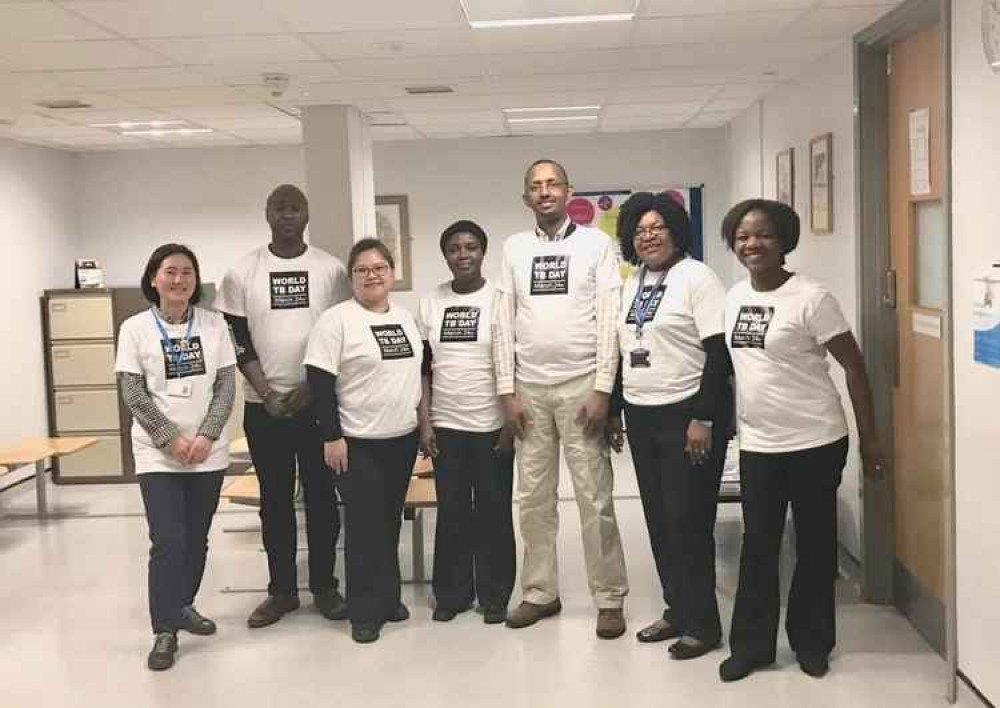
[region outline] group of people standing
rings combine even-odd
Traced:
[[[799,219],[790,207],[764,199],[741,202],[725,217],[722,236],[750,276],[727,293],[711,269],[691,256],[692,232],[688,214],[667,194],[635,193],[620,208],[616,243],[601,231],[571,222],[565,210],[573,191],[563,166],[539,159],[524,174],[523,202],[535,215],[535,228],[507,238],[497,280],[482,276],[489,237],[475,221],[457,221],[442,232],[439,246],[453,277],[423,297],[415,316],[391,299],[395,265],[391,251],[376,238],[355,242],[345,266],[303,239],[309,207],[300,189],[284,184],[269,196],[266,212],[273,239],[241,260],[223,279],[213,312],[197,307],[202,284],[195,254],[174,243],[158,248],[148,262],[141,285],[152,307],[123,324],[116,368],[135,423],[131,434],[151,538],[149,584],[154,643],[147,665],[160,670],[173,665],[179,630],[210,635],[216,626],[193,607],[205,564],[208,533],[229,456],[223,428],[233,405],[236,367],[247,381],[244,428],[260,486],[262,527],[270,577],[267,597],[247,618],[251,629],[270,625],[297,608],[295,472],[304,491],[310,590],[319,613],[330,620],[349,619],[355,642],[375,642],[385,623],[405,621],[410,613],[401,600],[398,546],[403,505],[418,449],[433,458],[438,505],[433,576],[434,621],[447,621],[479,604],[485,623],[525,628],[561,611],[557,556],[559,459],[562,451],[575,493],[598,637],[612,640],[626,632],[623,604],[629,586],[613,500],[612,454],[628,439],[665,606],[662,616],[636,634],[641,643],[676,639],[668,653],[677,660],[699,657],[721,645],[722,629],[715,592],[715,514],[726,448],[737,420],[745,530],[739,584],[730,635],[731,656],[719,666],[722,680],[736,680],[774,661],[779,612],[778,555],[788,503],[796,525],[797,560],[787,612],[787,633],[803,672],[824,675],[835,639],[836,491],[848,449],[846,416],[828,371],[827,351],[845,367],[867,473],[879,474],[882,464],[863,359],[835,299],[822,285],[783,267],[799,236]],[[508,611],[516,570],[512,507],[515,449],[522,556],[520,604]],[[338,493],[345,510],[346,600],[339,590],[334,568],[339,530]],[[618,253],[637,269],[623,284]]]

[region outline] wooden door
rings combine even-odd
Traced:
[[[889,78],[889,177],[891,265],[894,272],[898,335],[896,382],[894,393],[894,468],[897,588],[897,601],[930,641],[940,648],[943,641],[943,609],[940,617],[913,617],[910,611],[934,615],[944,606],[946,567],[945,540],[949,414],[947,406],[950,382],[947,373],[945,317],[947,277],[947,227],[946,222],[944,77],[939,24],[892,44],[890,55]],[[929,159],[920,159],[922,141],[913,142],[924,114],[928,116]],[[921,164],[929,165],[930,192],[922,194],[920,184],[913,184],[914,173],[921,174]]]

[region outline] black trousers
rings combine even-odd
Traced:
[[[714,532],[719,490],[729,433],[729,424],[720,422],[713,425],[711,454],[706,462],[695,465],[685,452],[687,427],[693,417],[690,401],[650,407],[625,404],[626,427],[654,558],[667,608],[662,616],[688,635],[711,644],[721,639],[721,624],[715,590],[715,545]]]
[[[260,515],[264,545],[267,555],[270,580],[268,586],[268,594],[292,594],[297,592],[297,523],[294,506],[296,467],[304,490],[308,548],[309,590],[316,594],[338,587],[335,572],[336,546],[340,525],[334,476],[326,466],[323,457],[323,443],[311,409],[306,409],[291,419],[271,418],[262,404],[247,403],[245,407],[244,428],[260,488]]]
[[[224,471],[183,473],[146,473],[138,475],[151,542],[148,571],[148,595],[152,632],[175,632],[181,624],[183,608],[193,605],[204,573],[208,547],[208,535],[218,503]]]
[[[339,476],[338,483],[345,505],[347,602],[350,622],[356,625],[381,626],[400,604],[400,575],[398,549],[403,507],[417,451],[418,436],[415,432],[401,437],[386,439],[365,439],[345,437],[348,449],[348,471]]]
[[[435,483],[438,502],[433,571],[433,592],[438,607],[458,610],[470,606],[478,596],[481,606],[507,606],[513,589],[516,571],[516,555],[512,511],[513,467],[514,452],[494,450],[500,431],[474,432],[435,427],[439,455],[435,460]]]
[[[786,613],[786,630],[791,647],[797,653],[829,654],[835,643],[835,580],[838,572],[837,555],[837,492],[848,449],[847,437],[824,446],[792,452],[770,454],[745,451],[741,453],[740,462],[744,532],[740,566],[740,575],[733,616],[730,641],[732,654],[763,662],[774,661],[780,612],[779,554],[788,504],[791,503],[796,542],[796,560]]]

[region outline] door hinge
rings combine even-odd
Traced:
[[[891,269],[885,271],[883,297],[883,305],[896,310],[897,304],[897,275],[895,270]]]

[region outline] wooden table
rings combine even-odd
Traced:
[[[17,467],[34,463],[35,471],[37,512],[39,516],[47,516],[47,482],[45,474],[47,460],[72,454],[98,443],[97,439],[92,437],[75,437],[71,438],[33,438],[24,440],[16,446],[0,450],[0,466],[6,467],[9,471]]]

